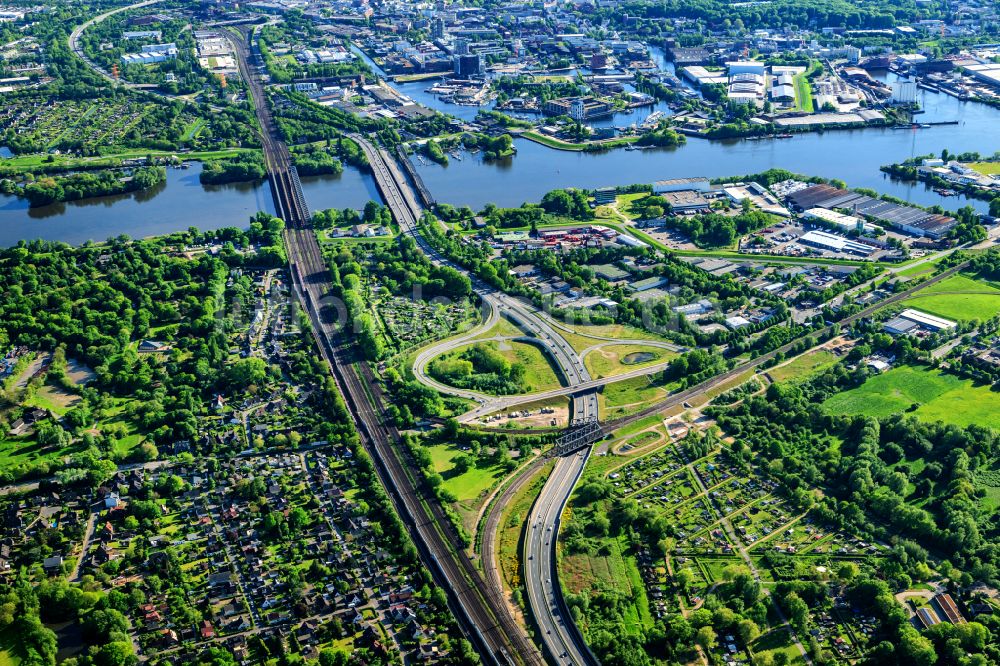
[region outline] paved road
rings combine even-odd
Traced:
[[[403,233],[411,236],[433,263],[449,266],[469,276],[476,291],[491,310],[505,315],[532,337],[537,338],[559,367],[571,389],[577,387],[574,403],[574,421],[596,420],[598,413],[596,390],[579,390],[592,380],[580,357],[550,323],[539,317],[531,306],[516,298],[494,289],[438,253],[423,237],[418,228],[418,218],[423,212],[406,180],[399,171],[395,161],[362,137],[353,134],[352,139],[356,141],[366,155],[381,191]],[[548,569],[543,581],[540,571],[528,570],[526,578],[529,589],[529,603],[538,624],[546,628],[542,636],[542,642],[549,653],[558,657],[559,663],[596,664],[574,623],[564,609],[556,576],[555,547],[560,515],[586,462],[586,452],[559,460],[535,505],[537,511],[551,527],[550,537],[536,555],[529,553],[532,562],[545,563]],[[576,661],[565,662],[560,657],[564,652]],[[533,539],[528,539],[531,548],[539,547]]]
[[[785,345],[749,361],[737,365],[725,372],[683,391],[669,395],[662,400],[632,415],[615,419],[605,424],[608,431],[618,429],[652,415],[681,404],[733,380],[747,371],[754,370],[773,359],[779,354],[789,354],[802,340],[797,339]],[[909,298],[914,294],[959,272],[969,265],[967,260],[934,276],[919,284],[892,295],[887,298],[839,321],[837,325],[845,327],[861,319],[868,318],[881,309]],[[830,333],[831,327],[827,326],[809,333],[813,338],[822,338]]]
[[[146,0],[135,4],[117,8],[93,17],[73,30],[69,38],[69,48],[88,65],[91,69],[110,82],[123,85],[130,88],[143,89],[156,88],[156,86],[140,85],[120,81],[114,78],[110,74],[87,57],[79,45],[79,38],[86,29],[93,25],[101,22],[113,15],[123,12],[155,4],[163,0]]]
[[[77,559],[73,569],[67,578],[71,582],[79,582],[82,566],[90,546],[93,537],[98,511],[91,509],[86,526],[81,553]]]
[[[597,665],[597,661],[583,640],[564,602],[557,576],[558,571],[556,552],[557,537],[560,526],[560,517],[568,499],[586,464],[589,450],[583,451],[557,459],[554,469],[536,501],[529,518],[530,528],[526,531],[522,556],[528,600],[533,612],[551,661],[558,664],[570,666]]]
[[[591,380],[590,376],[580,357],[558,331],[547,321],[538,315],[534,307],[485,283],[462,267],[442,255],[426,241],[419,229],[418,221],[423,213],[423,209],[394,159],[359,135],[350,135],[364,152],[384,198],[399,226],[401,233],[411,236],[432,263],[450,267],[469,277],[475,291],[489,310],[501,313],[523,330],[527,337],[536,339],[557,365],[568,387],[578,386]],[[569,391],[575,393],[573,419],[579,422],[596,419],[598,415],[597,391]],[[438,344],[421,354],[422,364],[417,372],[421,372],[421,380],[428,384],[431,380],[423,369],[433,356],[460,345],[455,338]],[[467,334],[464,338],[475,337]]]

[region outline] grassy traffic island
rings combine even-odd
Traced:
[[[432,360],[428,367],[429,373],[435,380],[460,389],[472,390],[494,395],[513,395],[536,392],[559,388],[561,384],[556,370],[550,358],[538,347],[526,342],[488,340],[474,343],[444,354]]]
[[[584,361],[588,371],[595,379],[615,376],[645,367],[662,363],[674,358],[676,354],[657,347],[635,344],[609,344],[594,349],[587,354]]]

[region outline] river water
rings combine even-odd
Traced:
[[[0,194],[0,246],[14,245],[20,240],[44,239],[80,244],[89,240],[100,241],[122,234],[137,238],[180,231],[193,226],[206,231],[226,227],[247,227],[250,219],[257,211],[275,212],[269,185],[265,182],[202,186],[199,180],[200,163],[192,163],[190,169],[168,169],[166,183],[147,191],[54,204],[30,209],[26,200]],[[343,175],[303,178],[303,192],[313,209],[335,207],[361,208],[369,199],[378,198],[373,179],[355,169],[345,168]]]
[[[959,197],[942,197],[923,184],[895,182],[879,171],[880,166],[927,153],[976,151],[989,156],[999,149],[1000,110],[927,91],[919,91],[923,113],[916,117],[920,123],[959,120],[959,124],[912,130],[861,129],[797,135],[790,139],[714,141],[692,138],[680,148],[596,153],[560,152],[520,138],[516,143],[517,156],[501,162],[485,162],[480,155],[465,153],[445,167],[430,163],[415,164],[425,183],[438,201],[480,208],[490,202],[506,207],[540,199],[547,191],[562,187],[598,187],[650,182],[667,178],[697,176],[715,177],[736,176],[778,167],[803,174],[843,179],[849,186],[870,188],[922,205],[938,204],[953,211],[967,202],[984,212],[988,204]],[[151,191],[29,209],[26,201],[0,195],[0,245],[11,245],[22,239],[44,238],[77,244],[89,240],[99,241],[123,233],[137,238],[195,227],[206,229],[245,225],[256,210],[274,211],[267,183],[205,186],[198,182],[199,164],[187,170],[169,169],[166,183]],[[303,179],[303,192],[311,209],[361,207],[370,199],[379,199],[372,177],[346,166],[342,175]],[[427,106],[471,120],[478,108],[452,105],[425,91],[432,82],[420,81],[395,86],[401,93]],[[620,126],[639,122],[662,104],[604,121]]]
[[[922,205],[940,205],[952,210],[968,203],[985,212],[989,204],[960,197],[942,197],[923,184],[894,181],[878,170],[880,166],[927,153],[977,151],[987,156],[1000,149],[1000,111],[991,107],[921,90],[920,99],[925,112],[917,116],[919,122],[959,120],[959,124],[900,130],[876,128],[829,131],[822,133],[800,134],[788,139],[712,141],[692,137],[680,148],[637,151],[616,150],[599,153],[556,151],[524,139],[516,141],[517,156],[503,162],[487,162],[477,155],[465,155],[443,167],[432,163],[417,164],[419,173],[437,200],[479,209],[489,201],[502,206],[515,206],[527,201],[535,201],[552,189],[574,186],[588,188],[649,182],[669,178],[703,176],[712,178],[755,173],[776,167],[803,174],[842,179],[850,186],[871,188]]]

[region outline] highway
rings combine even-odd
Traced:
[[[586,422],[598,418],[598,404],[596,391],[583,391],[573,388],[587,385],[592,380],[581,358],[557,330],[536,312],[532,306],[517,298],[495,289],[442,255],[428,243],[420,232],[418,222],[423,213],[423,209],[394,159],[359,135],[350,135],[365,153],[378,187],[398,224],[402,233],[411,236],[432,262],[450,267],[468,276],[472,282],[473,288],[482,301],[485,314],[484,323],[495,322],[494,314],[499,313],[508,318],[552,358],[563,377],[567,394],[574,393],[573,422]],[[447,340],[421,352],[420,380],[451,394],[462,395],[433,381],[424,370],[431,359],[438,354],[457,348],[488,328],[485,324],[461,337]],[[472,399],[483,400],[483,395],[464,391]]]
[[[410,235],[433,262],[451,267],[469,276],[489,313],[477,329],[442,345],[459,346],[495,323],[495,317],[501,312],[542,345],[559,366],[571,392],[577,387],[573,406],[574,424],[596,421],[598,413],[597,390],[582,388],[593,382],[580,357],[553,326],[520,300],[493,289],[438,253],[423,237],[416,223],[423,210],[393,160],[362,137],[353,135],[369,162],[377,184],[403,233]],[[586,451],[559,458],[536,503],[532,521],[540,520],[544,527],[526,536],[522,557],[528,594],[527,601],[540,631],[541,642],[554,663],[589,666],[597,663],[567,611],[558,582],[555,550],[560,516],[586,463]],[[503,607],[503,613],[509,613],[502,586],[494,571],[486,576],[493,596]],[[486,559],[485,568],[493,568],[496,560]]]
[[[322,313],[330,288],[329,273],[316,237],[308,226],[310,218],[287,148],[277,135],[257,69],[249,64],[250,54],[246,38],[241,34],[230,36],[236,47],[241,73],[248,84],[261,128],[263,148],[276,209],[286,223],[285,240],[294,291],[308,314],[318,349],[331,370],[357,428],[362,444],[374,462],[376,471],[413,539],[418,551],[437,582],[448,592],[450,604],[460,625],[487,663],[503,666],[518,664],[533,666],[543,663],[537,650],[511,616],[501,597],[496,597],[461,547],[440,505],[434,500],[426,502],[420,481],[412,476],[413,465],[396,445],[399,441],[399,432],[382,418],[388,403],[369,367],[358,355],[357,344]]]
[[[585,466],[590,448],[557,459],[552,472],[536,501],[529,517],[529,528],[525,532],[522,560],[528,602],[533,611],[551,660],[557,664],[571,666],[595,666],[599,663],[586,645],[564,602],[558,580],[556,546],[561,514]]]

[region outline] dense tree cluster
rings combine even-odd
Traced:
[[[45,425],[38,431],[44,445],[65,448],[73,434],[83,446],[59,472],[66,482],[81,480],[99,483],[110,461],[97,454],[98,448],[125,435],[105,427],[99,435],[90,434],[95,412],[109,406],[109,396],[122,395],[138,398],[127,407],[127,415],[155,445],[190,438],[196,431],[196,415],[228,381],[220,369],[228,353],[223,290],[230,267],[240,267],[246,259],[231,243],[262,246],[254,260],[283,262],[280,244],[281,222],[265,215],[253,221],[249,233],[234,229],[215,232],[178,234],[172,240],[181,244],[221,238],[225,248],[217,258],[204,253],[194,260],[164,250],[165,241],[133,241],[123,236],[101,246],[88,245],[75,249],[60,243],[30,242],[0,251],[0,339],[34,349],[55,351],[53,365],[57,374],[63,373],[67,356],[94,369],[96,378],[79,392],[83,401],[61,424]],[[172,348],[166,355],[137,353],[138,342],[155,336]],[[9,476],[49,473],[45,461],[32,468],[11,468]]]
[[[981,502],[976,480],[977,470],[992,466],[998,457],[996,434],[978,424],[964,428],[936,423],[926,423],[903,413],[880,419],[861,417],[843,419],[826,413],[820,405],[830,395],[864,383],[868,371],[862,367],[852,372],[839,364],[806,385],[772,384],[764,396],[755,396],[734,407],[718,410],[719,425],[771,461],[771,472],[782,479],[808,509],[817,500],[803,491],[806,486],[822,487],[825,493],[814,509],[826,520],[884,538],[896,535],[906,554],[905,562],[910,575],[919,576],[919,567],[931,554],[948,559],[963,570],[968,579],[995,581],[1000,577],[1000,549],[996,546],[997,515]],[[909,580],[901,570],[897,579],[906,584]],[[923,466],[910,465],[919,459]]]
[[[330,174],[339,175],[343,170],[343,165],[333,154],[318,149],[311,143],[306,150],[293,154],[293,162],[300,176],[306,176]]]
[[[679,231],[688,237],[697,246],[703,248],[731,247],[740,237],[764,228],[774,223],[777,218],[761,211],[749,210],[733,216],[712,213],[690,216],[667,217],[666,226]]]
[[[12,185],[12,181],[3,181],[0,185],[0,191],[15,194],[28,199],[32,207],[48,205],[54,203],[145,190],[165,182],[166,178],[166,171],[164,167],[141,167],[128,172],[113,170],[85,171],[63,176],[53,176],[40,178],[21,186]]]
[[[520,393],[524,391],[523,383],[526,369],[523,365],[509,362],[498,350],[483,344],[470,346],[454,354],[435,359],[429,366],[430,373],[439,380],[456,387],[494,394],[502,395]]]
[[[262,179],[267,175],[263,157],[259,152],[244,152],[228,158],[206,161],[199,177],[201,182],[205,184],[219,184],[248,181],[257,181]]]
[[[456,302],[469,298],[473,292],[469,278],[452,268],[431,263],[410,236],[399,236],[396,242],[358,246],[353,249],[343,245],[330,261],[334,290],[343,299],[353,328],[367,357],[374,360],[382,358],[388,352],[387,343],[365,297],[362,279],[375,278],[390,294],[427,301],[440,297]],[[376,203],[365,208],[365,217],[379,218],[388,211]]]

